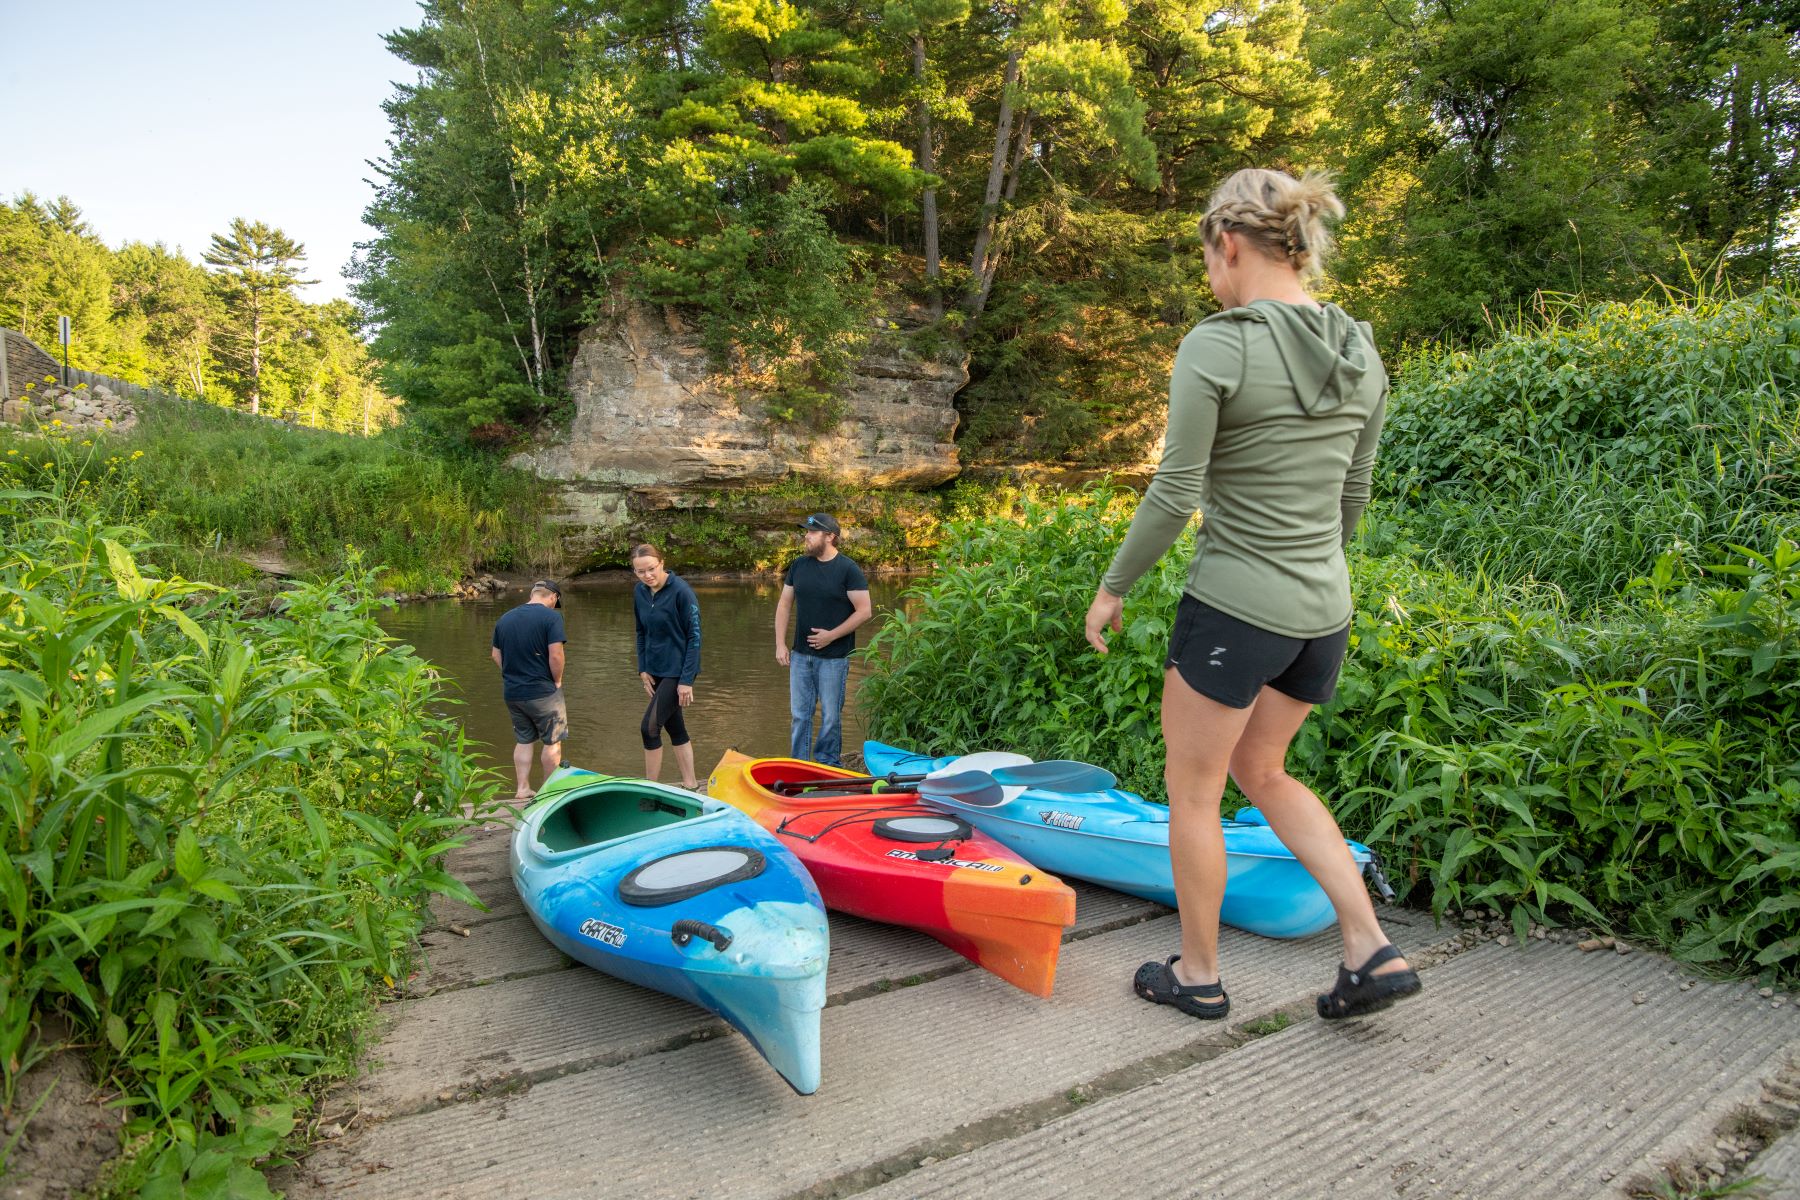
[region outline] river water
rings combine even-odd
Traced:
[[[702,781],[728,748],[763,757],[789,753],[788,673],[775,662],[773,620],[780,584],[773,580],[692,582],[702,611],[702,660],[693,703],[684,713]],[[610,774],[641,775],[644,751],[638,730],[647,699],[636,671],[631,578],[622,572],[591,576],[564,586],[563,605],[567,640],[564,688],[570,724],[565,760],[577,766]],[[443,671],[458,704],[448,710],[482,746],[477,749],[482,763],[502,770],[510,791],[513,735],[502,701],[499,672],[489,656],[493,624],[504,611],[524,601],[528,593],[516,591],[481,600],[440,600],[406,604],[383,615],[381,625]],[[908,581],[871,580],[875,617],[856,632],[858,651],[852,658],[843,740],[847,763],[858,761],[865,724],[856,696],[866,669],[861,652],[897,603]],[[672,754],[665,747],[662,779],[680,782]]]

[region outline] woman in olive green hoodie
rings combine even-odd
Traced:
[[[1197,510],[1204,514],[1167,658],[1162,713],[1171,822],[1170,848],[1182,930],[1181,953],[1140,967],[1133,985],[1141,996],[1203,1018],[1224,1018],[1230,1003],[1219,981],[1218,922],[1227,871],[1219,808],[1228,773],[1322,887],[1335,907],[1345,949],[1337,983],[1317,1000],[1320,1015],[1331,1019],[1372,1011],[1419,990],[1419,977],[1386,939],[1340,829],[1317,795],[1285,771],[1287,748],[1314,705],[1331,699],[1348,642],[1351,602],[1344,548],[1365,505],[1386,403],[1387,379],[1367,325],[1309,297],[1304,281],[1317,273],[1330,243],[1323,222],[1344,212],[1325,177],[1245,169],[1216,191],[1201,226],[1208,279],[1224,311],[1202,321],[1184,338],[1173,367],[1164,456],[1086,616],[1087,639],[1104,654],[1106,629],[1121,630],[1122,597],[1172,545]]]

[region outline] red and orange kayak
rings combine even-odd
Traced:
[[[780,838],[808,868],[828,908],[875,921],[905,926],[923,932],[1016,986],[1040,996],[1051,994],[1063,931],[1075,920],[1075,894],[1061,879],[1039,870],[959,817],[924,804],[914,794],[827,790],[779,795],[774,785],[858,778],[853,772],[788,758],[753,759],[729,750],[708,779],[709,794],[734,806]]]

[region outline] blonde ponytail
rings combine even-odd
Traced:
[[[1346,209],[1335,193],[1330,174],[1308,170],[1297,180],[1284,172],[1249,167],[1234,173],[1213,193],[1200,229],[1207,244],[1216,246],[1220,232],[1229,230],[1248,239],[1262,252],[1275,259],[1288,261],[1305,279],[1320,275],[1334,245],[1325,221],[1341,219]]]

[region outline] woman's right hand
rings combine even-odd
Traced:
[[[1088,642],[1101,654],[1109,653],[1104,632],[1109,628],[1115,633],[1122,632],[1122,598],[1111,593],[1102,586],[1098,588],[1087,614],[1085,624],[1085,635]]]
[[[640,678],[648,696],[654,697],[655,693],[655,685],[653,676],[644,672],[640,672]]]

